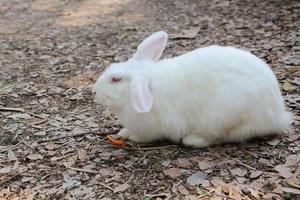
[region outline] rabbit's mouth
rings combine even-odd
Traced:
[[[108,95],[102,94],[101,95],[97,94],[96,93],[94,101],[98,104],[100,104],[104,106],[110,106],[112,102],[115,102],[116,100],[116,99]]]

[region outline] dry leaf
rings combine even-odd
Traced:
[[[273,167],[273,165],[269,162],[270,161],[264,158],[261,158],[257,161],[260,163],[264,165],[265,166],[269,167]]]
[[[10,118],[11,118],[15,120],[22,119],[31,119],[32,118],[29,114],[25,113],[16,113],[18,114],[14,114],[7,117]]]
[[[290,155],[286,158],[286,160],[285,165],[288,166],[299,166],[300,159],[300,155],[296,154],[292,154]]]
[[[292,84],[287,81],[285,81],[282,86],[282,89],[285,91],[291,91],[296,89],[296,87],[292,85]]]
[[[247,189],[251,194],[251,196],[252,196],[256,199],[260,199],[260,196],[264,194],[262,193],[257,189],[256,190],[250,187],[247,187],[243,189]]]
[[[192,164],[189,160],[182,158],[178,158],[176,161],[176,166],[184,168],[189,168],[193,165]]]
[[[3,174],[11,172],[11,167],[5,166],[7,167],[0,168],[0,174]]]
[[[18,160],[16,156],[12,150],[9,150],[8,153],[8,160],[10,161],[14,161]]]
[[[95,192],[93,191],[93,187],[87,187],[83,185],[80,185],[79,187],[72,190],[68,192],[68,193],[65,199],[94,199],[93,197],[95,196]]]
[[[258,178],[260,175],[261,177],[262,171],[251,171],[250,176],[248,176],[252,179]]]
[[[67,190],[72,189],[72,188],[80,185],[82,183],[78,181],[71,178],[70,178],[66,180],[65,181],[60,187],[56,188],[51,188],[49,191],[50,194],[58,194],[56,195],[62,194]]]
[[[278,139],[274,139],[270,141],[265,142],[268,144],[272,146],[275,146],[279,144],[280,142],[280,140]]]
[[[282,194],[283,193],[282,188],[282,186],[281,185],[277,185],[275,189],[272,190],[272,192],[278,194]]]
[[[122,184],[116,187],[113,191],[113,193],[114,193],[122,192],[126,190],[131,186],[129,184],[125,183],[123,184]]]
[[[104,177],[115,176],[121,176],[122,174],[122,172],[119,172],[111,169],[103,168],[99,170],[99,174]]]
[[[231,187],[230,185],[229,190],[229,195],[228,193],[229,198],[236,200],[240,200],[244,199],[241,194],[239,190],[235,187]]]
[[[281,199],[278,195],[271,193],[269,193],[265,195],[261,198],[265,199],[272,200],[275,199],[273,200]]]
[[[212,166],[209,162],[205,161],[201,161],[199,162],[198,163],[198,167],[202,170],[206,170],[212,168]]]
[[[224,182],[220,180],[216,180],[214,184],[216,184],[220,186],[225,194],[228,194],[229,197],[233,199],[238,200],[243,199],[240,191],[238,187],[230,184],[224,183]]]
[[[183,195],[189,195],[189,191],[182,185],[179,185],[177,189],[178,189],[179,192]]]
[[[189,177],[188,176],[187,183],[192,186],[200,185],[207,176],[207,174],[202,172],[198,172],[193,174]]]
[[[239,168],[233,168],[235,169],[231,169],[230,172],[233,174],[231,175],[243,177],[247,174],[247,170],[246,170]]]
[[[17,161],[19,160],[15,161],[13,166],[12,169],[12,170],[16,170],[19,166],[19,161]]]
[[[160,163],[165,167],[168,167],[170,165],[171,161],[172,160],[165,160]]]
[[[78,149],[77,151],[78,157],[81,162],[84,162],[86,159],[87,155],[87,151],[84,149]]]
[[[285,178],[289,178],[293,176],[293,174],[291,173],[289,168],[284,165],[278,165],[274,168],[278,173],[279,171],[279,175]]]
[[[176,178],[180,176],[181,176],[181,170],[177,168],[172,168],[164,170],[163,169],[163,173],[168,176],[172,178]]]
[[[198,34],[200,30],[200,28],[199,27],[195,27],[190,29],[184,30],[182,30],[182,33],[178,34],[171,35],[171,38],[174,39],[191,39],[195,38]]]
[[[26,157],[31,160],[36,160],[43,159],[43,156],[40,154],[31,154]]]
[[[29,188],[27,188],[24,190],[21,189],[20,193],[19,196],[20,194],[20,199],[33,200],[35,196],[36,192]]]
[[[35,179],[34,177],[28,177],[24,176],[21,180],[22,184],[23,183],[29,182]]]
[[[294,176],[292,178],[288,179],[287,183],[291,186],[295,187],[296,188],[300,189],[300,180],[298,179]]]

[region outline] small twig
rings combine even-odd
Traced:
[[[165,187],[161,187],[157,189],[152,192],[154,194],[164,189],[165,189]],[[179,184],[177,182],[176,187],[183,181],[180,181]]]
[[[143,177],[148,177],[146,176],[149,171],[150,171],[151,165],[149,165],[149,168],[148,166],[147,171],[146,169],[143,175]]]
[[[112,191],[114,191],[114,189],[109,186],[105,184],[100,182],[99,184],[104,187]]]
[[[231,157],[226,157],[225,159],[214,165],[217,166],[222,165],[226,163],[229,159]]]
[[[38,142],[47,142],[57,140],[66,138],[70,137],[74,137],[81,136],[87,134],[91,134],[91,132],[84,132],[82,133],[72,134],[64,136],[61,136],[53,138],[41,140]]]
[[[24,108],[20,108],[6,107],[0,107],[1,112],[2,111],[6,111],[21,112],[25,112],[25,109]]]
[[[237,164],[241,165],[247,168],[252,170],[256,170],[256,169],[240,161],[237,161]]]
[[[179,148],[174,152],[172,156],[174,157],[182,151],[182,147],[180,145]]]
[[[71,167],[70,166],[66,166],[66,168],[76,171],[90,173],[97,174],[100,172],[93,170],[83,169]]]
[[[30,112],[24,112],[35,117],[47,120],[48,119],[40,115]]]
[[[32,122],[27,125],[29,125],[35,127],[33,126],[39,125],[47,121],[47,119],[45,118],[43,119],[42,119],[38,121]]]
[[[45,176],[41,177],[41,180],[44,180],[50,176],[52,176],[52,173],[48,173],[50,174],[46,174]]]
[[[17,132],[12,141],[15,142],[15,141],[18,137],[20,133],[21,132]]]
[[[37,125],[31,125],[31,127],[38,129],[42,129],[43,128]]]
[[[65,95],[74,88],[72,88],[72,87],[68,89],[63,93]]]

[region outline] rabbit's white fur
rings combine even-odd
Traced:
[[[212,46],[201,48],[174,58],[157,61],[165,46],[167,35],[163,32],[158,32],[147,38],[139,47],[136,54],[126,62],[114,64],[105,70],[93,87],[98,102],[111,108],[118,117],[125,128],[118,133],[119,137],[139,142],[150,142],[165,139],[188,146],[199,147],[204,147],[214,144],[233,141],[241,141],[256,136],[266,135],[272,133],[279,133],[288,128],[292,120],[292,114],[287,112],[280,91],[278,82],[269,66],[259,58],[248,52],[231,47]],[[120,82],[112,82],[112,78],[120,78]]]

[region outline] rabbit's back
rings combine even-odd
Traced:
[[[232,140],[247,138],[249,135],[266,133],[272,131],[280,131],[288,127],[291,119],[290,114],[286,112],[282,97],[280,92],[278,83],[272,71],[266,63],[250,53],[230,47],[225,47],[211,46],[213,47],[202,48],[172,59],[164,60],[160,62],[159,70],[153,72],[152,88],[154,96],[154,112],[159,113],[160,119],[160,125],[167,138],[169,136],[174,137],[176,132],[185,134],[196,133],[208,138],[215,138],[226,137]],[[236,135],[229,137],[231,132]],[[239,133],[235,132],[240,129]]]

